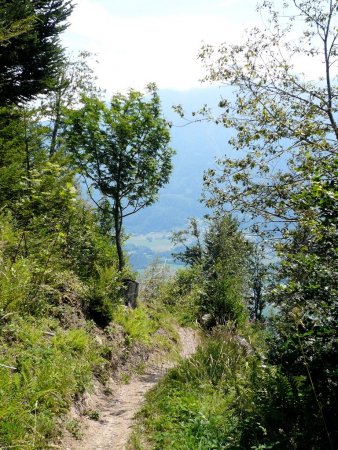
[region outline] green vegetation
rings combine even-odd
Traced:
[[[77,419],[62,423],[69,408],[91,386],[94,376],[104,385],[113,371],[124,365],[120,379],[128,382],[131,372],[141,371],[147,355],[155,347],[169,352],[178,337],[174,324],[201,326],[205,341],[194,357],[172,370],[149,396],[130,445],[136,449],[334,449],[338,447],[337,310],[337,211],[338,159],[337,90],[332,73],[337,53],[337,4],[333,0],[284,1],[282,16],[271,1],[263,1],[260,11],[267,12],[269,29],[252,31],[242,46],[205,47],[200,54],[208,69],[208,80],[232,85],[236,92],[234,103],[224,98],[219,105],[224,110],[217,121],[235,132],[229,144],[239,155],[218,161],[219,170],[211,169],[205,174],[204,202],[213,210],[203,225],[191,218],[188,229],[173,233],[173,241],[184,246],[176,258],[187,265],[172,276],[156,262],[143,276],[139,307],[132,309],[125,307],[125,279],[135,278],[123,253],[123,219],[154,202],[159,188],[168,182],[173,151],[169,148],[169,124],[162,118],[159,98],[155,85],[149,85],[149,98],[134,90],[113,96],[109,106],[100,98],[100,91],[93,83],[85,52],[76,61],[62,60],[63,51],[57,39],[72,8],[70,1],[40,2],[0,2],[4,15],[0,27],[0,448],[46,449],[58,439],[63,428],[78,438],[82,433]],[[292,65],[291,55],[321,58],[325,64],[321,83],[305,82]],[[78,175],[104,196],[95,206],[83,200]],[[239,219],[243,216],[251,223],[248,237]],[[86,416],[98,421],[99,410],[84,410]],[[271,319],[263,315],[266,304],[276,312]],[[269,252],[273,253],[274,265],[266,265]]]
[[[0,106],[9,105],[31,99],[42,92],[51,91],[56,80],[56,73],[64,55],[59,42],[59,35],[67,26],[66,21],[73,8],[72,2],[68,0],[44,0],[37,2],[14,0],[16,1],[1,0],[0,5],[1,14],[0,29]]]
[[[156,389],[149,394],[147,403],[139,415],[139,420],[130,444],[131,449],[201,449],[205,450],[220,449],[237,449],[296,448],[307,448],[309,436],[302,433],[296,420],[297,413],[306,406],[302,393],[304,379],[299,379],[295,382],[284,375],[277,367],[269,365],[264,357],[263,337],[260,330],[243,330],[241,337],[231,327],[219,326],[207,338],[194,357],[172,370]],[[321,448],[321,442],[319,437],[315,448]]]
[[[310,1],[303,2],[287,2],[282,16],[273,3],[263,2],[261,11],[267,11],[270,27],[261,31],[254,31],[243,46],[221,46],[217,63],[209,65],[209,78],[231,84],[238,89],[235,103],[223,102],[224,112],[221,118],[223,123],[236,129],[236,137],[229,142],[239,153],[239,158],[220,161],[222,171],[220,177],[212,169],[206,176],[206,201],[217,208],[229,201],[232,208],[252,217],[255,223],[253,230],[261,236],[275,239],[274,249],[280,259],[276,271],[270,298],[278,307],[278,314],[272,326],[273,334],[270,345],[269,361],[278,366],[291,383],[300,385],[301,402],[292,417],[298,432],[293,445],[297,448],[336,448],[338,436],[335,424],[338,416],[337,403],[337,374],[335,361],[337,357],[337,158],[336,86],[334,76],[337,30],[335,24],[337,11],[336,2]],[[323,81],[319,83],[308,81],[296,71],[292,55],[322,59]],[[203,55],[206,62],[215,50],[206,48]],[[295,16],[302,23],[302,29],[295,27]],[[266,66],[257,64],[258,59],[266,61]],[[299,39],[290,36],[290,32],[298,33]],[[242,120],[235,120],[239,114]]]
[[[148,347],[158,344],[162,347],[163,345],[168,345],[168,339],[162,339],[161,335],[156,335],[156,332],[161,329],[166,330],[169,336],[176,340],[177,340],[177,336],[173,321],[164,308],[159,307],[155,308],[149,308],[149,304],[145,303],[135,309],[127,309],[124,307],[120,307],[115,310],[113,317],[114,322],[122,326],[126,334],[126,340],[130,346],[133,342],[144,345]]]
[[[239,326],[248,320],[248,303],[251,293],[251,286],[257,274],[250,274],[249,265],[255,252],[255,247],[244,235],[240,230],[238,221],[228,214],[211,216],[206,223],[207,228],[203,233],[195,219],[191,219],[189,229],[174,233],[173,238],[174,242],[183,244],[185,248],[181,253],[175,255],[177,259],[184,261],[191,264],[191,268],[185,271],[179,271],[174,280],[174,285],[178,295],[186,294],[188,298],[195,297],[195,318],[207,317],[208,327],[223,324],[229,321]],[[178,291],[183,288],[183,292]]]
[[[110,373],[120,363],[113,355],[125,362],[133,353],[133,348],[137,346],[139,352],[148,353],[154,347],[170,350],[173,340],[178,340],[172,323],[165,311],[145,305],[135,310],[131,310],[125,307],[121,298],[121,275],[114,266],[97,265],[109,262],[111,257],[117,263],[113,247],[109,246],[92,221],[87,237],[94,235],[97,239],[93,248],[98,254],[91,266],[95,269],[89,276],[82,266],[77,275],[76,257],[70,254],[74,271],[68,267],[68,261],[63,256],[64,237],[57,228],[51,245],[49,241],[51,232],[42,237],[37,233],[24,235],[22,231],[13,229],[13,217],[3,216],[0,223],[1,262],[0,285],[0,387],[1,398],[0,411],[0,447],[43,449],[58,438],[62,424],[60,417],[67,412],[72,403],[91,386],[94,375],[104,384]],[[99,324],[110,324],[102,330],[98,328],[93,319]],[[82,235],[77,242],[73,234],[73,245],[81,245]],[[137,362],[132,365],[132,370],[136,370]],[[69,423],[66,428],[76,429]],[[91,211],[86,210],[87,215],[91,216]],[[42,244],[45,252],[40,251]]]
[[[112,216],[115,234],[115,239],[120,271],[125,265],[122,247],[122,233],[123,219],[154,203],[159,189],[169,181],[169,177],[172,169],[171,160],[173,152],[168,146],[170,139],[169,128],[167,123],[162,116],[159,97],[155,85],[148,85],[148,93],[152,97],[147,101],[142,93],[132,90],[127,95],[117,94],[112,97],[109,108],[103,101],[96,97],[82,96],[81,101],[83,106],[79,109],[68,112],[67,125],[67,146],[82,173],[103,196],[98,206],[107,214]]]
[[[80,395],[90,385],[93,371],[99,373],[104,364],[104,360],[100,354],[100,350],[89,332],[84,329],[63,329],[58,321],[54,319],[37,319],[25,317],[13,319],[1,328],[1,364],[16,368],[11,370],[1,365],[0,370],[1,399],[0,412],[1,421],[0,430],[0,441],[2,447],[27,448],[45,448],[46,444],[57,436],[59,417],[68,410],[76,395]]]
[[[237,336],[225,327],[219,327],[205,342],[191,359],[181,364],[177,369],[173,369],[154,391],[148,395],[148,401],[141,414],[143,424],[138,426],[132,439],[134,448],[169,449],[203,449],[240,448],[240,425],[244,411],[252,409],[252,388],[253,378],[257,380],[262,370],[255,356],[245,358],[245,351],[236,339]]]
[[[71,2],[16,2],[0,7],[6,13],[0,29],[1,74],[0,149],[0,448],[45,449],[58,441],[63,428],[78,438],[82,432],[76,419],[64,424],[68,409],[92,384],[94,376],[103,384],[120,365],[125,364],[125,375],[141,366],[141,361],[137,359],[127,366],[134,353],[145,355],[155,347],[169,351],[177,335],[164,310],[145,305],[133,311],[124,306],[124,278],[135,278],[127,263],[122,269],[118,256],[111,218],[104,207],[95,208],[83,199],[77,176],[83,169],[70,150],[74,135],[69,135],[65,121],[86,89],[87,94],[98,95],[99,91],[90,79],[92,74],[86,62],[89,55],[83,52],[77,61],[62,59],[63,52],[56,37],[65,27],[64,22],[72,10]],[[158,146],[165,148],[169,138],[164,119],[160,118],[159,98],[154,91],[152,102],[143,104],[141,94],[133,92],[130,99],[144,111],[145,122],[139,122],[137,129],[140,144],[145,123],[154,128],[161,125],[162,140]],[[131,133],[136,129],[131,116],[125,116],[123,121],[125,146],[131,145]],[[151,170],[154,187],[159,180],[153,158],[151,154],[142,168],[142,178]],[[165,178],[169,176],[171,150],[164,161],[167,168]],[[26,100],[45,93],[30,106]],[[86,411],[87,416],[98,419],[97,411]],[[119,100],[123,103],[122,97],[116,96],[116,109]],[[18,25],[27,26],[19,32]],[[156,191],[151,191],[151,203]]]
[[[267,14],[267,29],[251,31],[243,45],[222,45],[217,50],[207,45],[200,54],[208,69],[207,80],[231,85],[235,90],[235,102],[225,99],[220,102],[223,112],[216,121],[237,132],[228,144],[239,154],[218,161],[218,168],[206,172],[204,202],[213,209],[217,221],[227,220],[226,233],[214,233],[210,227],[203,240],[194,222],[188,241],[186,233],[176,235],[187,247],[180,257],[200,271],[199,285],[202,291],[197,303],[210,316],[200,322],[209,329],[226,322],[224,330],[217,327],[194,358],[172,372],[151,395],[140,419],[139,431],[134,436],[134,448],[267,449],[334,449],[338,446],[337,421],[337,215],[337,89],[333,72],[336,62],[337,2],[307,0],[303,2],[283,2],[283,14],[276,6],[277,2],[262,2],[260,11]],[[322,82],[310,82],[294,68],[294,55],[324,60]],[[231,233],[228,209],[244,216],[251,224],[252,241],[262,239],[263,247],[247,243],[247,253],[242,253],[240,243],[245,241],[240,232]],[[262,313],[265,302],[275,306],[275,317],[256,328],[257,324],[247,325],[248,314],[255,320],[264,319]],[[276,261],[272,270],[263,266],[265,255],[272,251]],[[249,291],[243,290],[246,277]]]

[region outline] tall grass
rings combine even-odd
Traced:
[[[153,449],[158,450],[172,449],[176,450],[255,449],[275,448],[282,449],[292,448],[292,425],[288,428],[283,428],[287,421],[284,413],[296,407],[297,399],[297,391],[275,368],[265,365],[263,356],[250,346],[253,340],[255,349],[262,338],[260,333],[250,331],[245,341],[229,329],[220,326],[205,342],[193,357],[183,362],[175,369],[171,370],[155,390],[149,393],[146,404],[140,414],[137,427],[130,443],[130,449],[137,450]]]
[[[141,299],[149,305],[153,305],[157,308],[167,312],[182,326],[194,326],[200,307],[200,299],[203,289],[200,280],[200,270],[196,267],[187,268],[178,270],[174,275],[168,273],[166,267],[155,261],[148,269],[141,280],[141,291],[140,295]]]
[[[175,323],[172,316],[166,311],[161,308],[151,307],[145,303],[141,303],[135,310],[124,306],[120,306],[115,309],[113,315],[113,322],[121,325],[126,334],[126,338],[129,345],[136,343],[141,344],[147,347],[159,346],[170,347],[170,341],[174,341],[178,339]],[[160,329],[162,332],[158,333]]]
[[[206,449],[234,448],[238,439],[236,432],[239,418],[232,411],[233,407],[239,400],[241,391],[245,389],[246,383],[245,379],[241,376],[241,372],[246,370],[245,363],[243,359],[243,350],[234,340],[214,336],[203,345],[191,359],[183,362],[169,373],[156,389],[148,395],[147,403],[141,414],[141,419],[139,427],[133,438],[133,448],[174,449]],[[141,442],[144,429],[150,445],[142,447]]]
[[[0,448],[8,448],[47,449],[49,441],[56,437],[58,429],[60,415],[66,412],[75,396],[83,392],[91,383],[93,370],[104,363],[94,339],[89,333],[81,329],[63,330],[56,320],[46,319],[38,321],[31,319],[18,319],[2,326],[0,341]]]

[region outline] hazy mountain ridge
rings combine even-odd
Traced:
[[[190,124],[179,117],[172,109],[172,105],[181,104],[188,114],[199,109],[205,104],[217,109],[217,104],[220,97],[220,92],[218,88],[205,88],[186,92],[164,91],[160,92],[164,115],[168,120],[173,121],[171,146],[175,149],[176,153],[173,159],[174,169],[169,184],[162,189],[159,194],[159,200],[153,205],[141,211],[136,215],[129,218],[125,221],[126,231],[135,234],[143,234],[151,232],[169,231],[184,227],[187,220],[190,216],[202,217],[206,212],[205,207],[200,203],[203,181],[203,171],[215,165],[215,158],[225,154],[229,133],[222,127],[206,121],[202,121]]]

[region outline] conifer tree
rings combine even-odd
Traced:
[[[63,51],[59,41],[59,35],[67,26],[66,21],[72,11],[73,7],[71,0],[42,0],[36,1],[22,0],[0,0],[1,19],[0,24],[0,106],[11,104],[17,104],[33,98],[38,94],[53,89],[57,69],[62,59]]]

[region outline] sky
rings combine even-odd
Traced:
[[[224,41],[237,42],[246,30],[259,21],[259,17],[255,11],[256,0],[79,0],[70,19],[70,25],[63,37],[63,44],[72,51],[86,50],[96,54],[99,62],[95,69],[98,77],[98,84],[110,94],[130,88],[141,90],[150,82],[155,82],[160,89],[187,90],[203,86],[200,81],[204,74],[202,65],[197,56],[203,43],[216,45]]]

